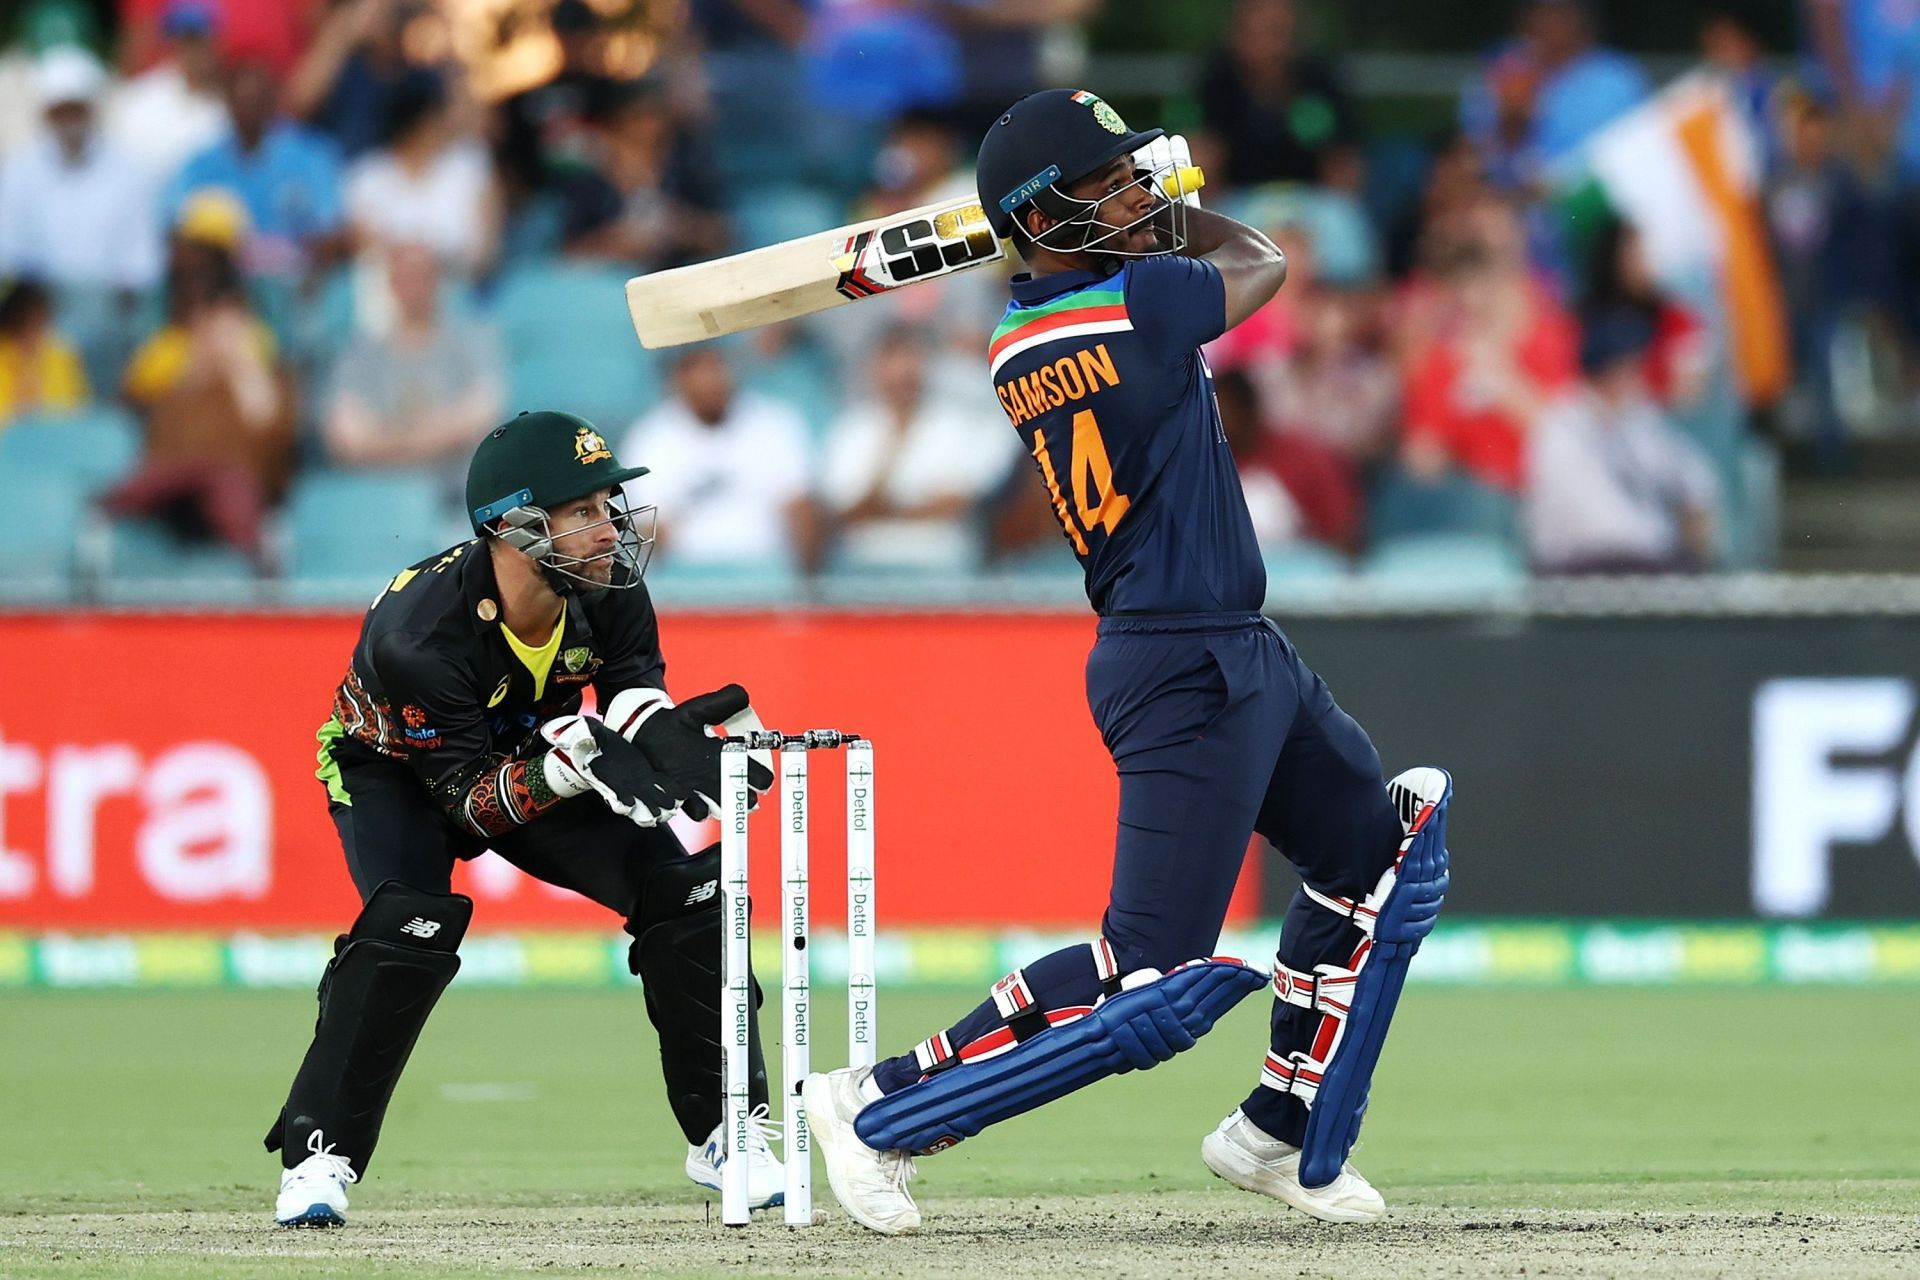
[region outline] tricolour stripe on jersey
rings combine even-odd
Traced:
[[[998,369],[1012,356],[1047,342],[1090,334],[1131,331],[1122,287],[1089,287],[1036,306],[1012,308],[993,335],[989,348],[990,376],[997,375]]]

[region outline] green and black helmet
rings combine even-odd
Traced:
[[[536,560],[559,593],[629,588],[639,581],[653,538],[639,532],[634,518],[653,512],[651,507],[630,511],[621,492],[623,483],[648,473],[647,467],[622,467],[604,438],[591,422],[577,415],[551,410],[524,412],[490,432],[473,453],[466,482],[466,505],[476,534],[496,538]],[[620,534],[613,551],[584,559],[555,553],[549,514],[567,503],[604,489],[612,489],[610,525]],[[615,561],[610,582],[601,582],[580,570],[602,559]]]

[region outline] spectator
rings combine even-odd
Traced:
[[[1774,121],[1774,107],[1779,81],[1767,65],[1767,50],[1753,24],[1752,14],[1746,7],[1724,3],[1708,6],[1700,21],[1699,40],[1705,70],[1721,80],[1745,119],[1760,150],[1763,176],[1775,170],[1780,158],[1780,141]]]
[[[289,113],[331,137],[346,160],[354,160],[387,140],[393,99],[416,74],[407,58],[403,42],[408,21],[421,16],[421,10],[397,0],[336,0],[290,79],[286,104]]]
[[[247,210],[252,232],[244,248],[247,275],[296,279],[309,268],[335,259],[342,248],[341,177],[337,152],[331,142],[277,114],[278,85],[267,65],[247,60],[229,68],[226,88],[231,127],[225,136],[189,161],[174,180],[167,203],[176,216],[189,197],[210,187],[232,192]]]
[[[505,365],[494,333],[481,325],[446,321],[440,309],[441,274],[433,248],[399,243],[386,254],[385,264],[397,319],[392,331],[379,338],[358,337],[344,351],[335,370],[323,435],[328,461],[346,467],[431,467],[446,471],[451,494],[476,442],[502,417],[505,392],[500,371]]]
[[[1298,317],[1299,337],[1292,358],[1275,366],[1263,398],[1273,427],[1288,435],[1312,441],[1333,451],[1349,468],[1368,469],[1391,453],[1399,406],[1399,387],[1395,369],[1372,333],[1374,304],[1368,295],[1352,290],[1316,290]]]
[[[1480,79],[1467,86],[1460,105],[1462,127],[1488,159],[1491,175],[1504,186],[1534,187],[1546,181],[1548,169],[1569,157],[1586,137],[1642,100],[1649,90],[1645,74],[1632,58],[1597,43],[1586,0],[1531,0],[1522,11],[1518,36],[1494,56]]]
[[[299,58],[326,0],[209,0],[216,15],[222,55],[227,61],[248,60],[262,63],[276,80],[288,76]],[[133,75],[148,68],[162,57],[164,23],[170,0],[118,0],[122,31],[120,62],[123,70]]]
[[[1914,90],[1920,79],[1920,8],[1881,0],[1807,0],[1807,30],[1827,89],[1836,102],[1845,132],[1865,140],[1873,150],[1898,156],[1902,173],[1910,180],[1920,176],[1920,93]]]
[[[108,100],[106,135],[141,168],[156,201],[170,179],[189,158],[212,145],[227,130],[228,118],[223,93],[223,70],[218,49],[217,12],[209,0],[170,0],[162,18],[162,60],[124,83]]]
[[[136,164],[101,135],[94,105],[105,83],[105,71],[91,55],[73,48],[57,48],[43,55],[38,65],[38,91],[45,127],[8,158],[0,172],[0,275],[30,275],[57,289],[72,286],[138,289],[153,284],[160,271],[160,243],[154,224],[152,197]]]
[[[262,523],[268,508],[278,500],[288,476],[296,409],[294,390],[280,368],[271,329],[251,313],[235,256],[238,234],[206,239],[198,228],[221,225],[219,219],[201,214],[209,195],[188,203],[182,232],[173,238],[167,273],[167,323],[137,350],[127,370],[123,392],[145,421],[147,443],[137,471],[103,497],[103,507],[114,516],[161,517],[185,537],[212,537],[264,562]]]
[[[835,516],[840,563],[856,567],[963,571],[977,566],[982,549],[973,517],[976,506],[991,494],[1014,458],[1017,437],[997,419],[969,415],[930,391],[926,340],[912,330],[894,330],[877,344],[851,407],[830,428],[820,496]]]
[[[1100,16],[1106,0],[969,0],[943,8],[958,41],[962,70],[960,117],[968,136],[979,136],[1011,102],[1051,85],[1078,79],[1084,57],[1075,58],[1071,67],[1060,66],[1058,32],[1077,33]]]
[[[1299,54],[1294,42],[1297,23],[1293,0],[1240,0],[1234,11],[1226,44],[1213,54],[1199,91],[1204,125],[1202,163],[1210,174],[1218,171],[1227,182],[1240,186],[1276,181],[1323,183],[1354,190],[1359,182],[1357,117],[1351,101],[1331,63]]]
[[[90,395],[79,353],[55,330],[50,296],[44,288],[32,280],[0,281],[0,430],[16,417],[39,412],[56,413],[69,412],[84,406]]]
[[[883,122],[910,108],[952,109],[959,101],[964,88],[960,45],[944,14],[934,5],[890,3],[886,0],[845,0],[815,7],[803,53],[809,96],[814,107],[855,124]]]
[[[717,182],[701,151],[682,130],[661,93],[650,85],[630,84],[613,91],[593,148],[587,153],[593,167],[572,171],[560,180],[563,250],[573,256],[607,259],[636,269],[655,270],[714,255],[725,249],[728,233]]]
[[[1549,399],[1569,383],[1577,369],[1577,326],[1545,285],[1530,274],[1517,212],[1503,200],[1483,201],[1474,215],[1471,238],[1453,248],[1442,268],[1441,304],[1447,315],[1426,344],[1410,353],[1404,388],[1405,439],[1400,461],[1413,480],[1434,482],[1456,471],[1495,489],[1513,494],[1522,486],[1527,431]]]
[[[1263,551],[1274,551],[1308,538],[1351,552],[1360,533],[1361,498],[1351,467],[1331,447],[1309,438],[1274,431],[1264,419],[1253,383],[1239,370],[1215,374],[1214,390],[1226,439],[1235,461],[1259,545]]]
[[[1669,410],[1683,410],[1697,404],[1706,391],[1713,351],[1705,324],[1693,310],[1662,289],[1654,279],[1639,231],[1617,217],[1606,225],[1589,249],[1587,280],[1580,304],[1587,316],[1637,314],[1650,326],[1651,343],[1643,359],[1647,386],[1658,401]]]
[[[354,242],[361,251],[377,256],[397,242],[428,246],[446,269],[467,279],[485,274],[498,248],[500,225],[499,201],[486,148],[476,139],[459,137],[453,130],[444,88],[433,72],[416,72],[389,97],[385,147],[362,156],[347,171],[343,203]]]
[[[14,36],[14,44],[0,47],[0,159],[8,155],[42,126],[42,113],[38,89],[38,61],[43,54],[57,48],[92,49],[100,46],[98,23],[88,0],[12,0],[0,9],[0,39]]]
[[[1781,106],[1783,163],[1766,190],[1765,206],[1791,328],[1793,362],[1810,412],[1813,437],[1823,466],[1838,467],[1846,463],[1847,431],[1839,412],[1832,375],[1836,340],[1845,324],[1864,313],[1885,315],[1904,305],[1902,275],[1899,269],[1899,214],[1893,194],[1882,184],[1870,183],[1836,153],[1832,113],[1808,94],[1791,94]]]
[[[655,556],[675,567],[770,572],[812,569],[817,563],[820,538],[818,512],[810,496],[811,471],[809,429],[797,413],[780,401],[736,388],[726,357],[714,347],[693,347],[677,359],[673,373],[673,395],[634,423],[620,454],[650,468],[650,473],[626,487],[633,503],[657,505]]]
[[[552,79],[505,99],[500,106],[501,135],[499,161],[502,176],[514,204],[545,188],[569,170],[592,169],[596,130],[615,104],[622,81],[606,73],[603,22],[597,10],[583,0],[558,0],[550,11],[550,23],[561,52],[561,65]]]
[[[1705,568],[1712,556],[1716,484],[1710,463],[1667,420],[1648,391],[1644,378],[1644,356],[1654,330],[1637,310],[1595,318],[1581,346],[1582,382],[1544,414],[1530,443],[1530,478],[1526,508],[1532,557],[1539,570],[1554,573],[1669,572]]]
[[[1386,236],[1387,272],[1394,280],[1401,280],[1416,272],[1435,241],[1446,238],[1461,225],[1464,214],[1477,202],[1486,187],[1482,161],[1478,148],[1465,134],[1456,132],[1443,139],[1435,148],[1418,200],[1403,211]]]

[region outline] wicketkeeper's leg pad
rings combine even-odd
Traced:
[[[721,996],[722,898],[719,889],[720,860],[717,846],[683,858],[674,858],[649,870],[642,889],[643,900],[627,927],[636,939],[629,950],[629,967],[642,981],[648,1015],[658,1035],[664,1081],[675,1118],[690,1143],[702,1144],[722,1119],[724,1094]],[[757,1016],[751,1022],[750,1093],[755,1106],[768,1100],[768,1081]],[[763,1000],[757,981],[753,987],[756,1010]]]
[[[1026,1035],[1010,1034],[987,1055],[958,1054],[942,1069],[863,1108],[854,1126],[861,1140],[876,1150],[905,1150],[925,1154],[944,1149],[1000,1121],[1022,1114],[1106,1077],[1158,1065],[1191,1046],[1238,1002],[1267,984],[1268,975],[1235,959],[1200,959],[1100,1000],[1094,1007],[1069,1014]],[[1019,977],[1015,974],[995,989],[1011,1024],[1028,1013],[1000,995]]]
[[[318,988],[319,1012],[314,1037],[283,1106],[264,1143],[269,1151],[284,1150],[292,1164],[304,1157],[312,1131],[324,1129],[324,1141],[363,1175],[375,1147],[393,1090],[433,1007],[460,966],[457,950],[471,919],[472,900],[462,895],[430,893],[387,879],[370,896],[348,934],[341,935]]]
[[[1449,883],[1449,860],[1445,842],[1445,820],[1452,793],[1451,779],[1443,770],[1421,767],[1396,776],[1389,788],[1408,828],[1396,861],[1365,899],[1339,898],[1307,886],[1305,893],[1327,910],[1346,917],[1364,936],[1347,965],[1322,964],[1305,973],[1277,961],[1273,980],[1277,1000],[1321,1014],[1311,1047],[1282,1057],[1270,1053],[1262,1073],[1262,1085],[1298,1097],[1309,1108],[1300,1164],[1300,1182],[1312,1188],[1333,1182],[1354,1146],[1366,1110],[1370,1085],[1412,957],[1437,920]]]

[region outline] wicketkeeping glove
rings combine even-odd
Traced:
[[[606,720],[641,749],[652,764],[673,780],[685,796],[684,811],[694,819],[703,819],[720,807],[713,797],[718,791],[724,740],[709,730],[752,715],[748,694],[739,684],[731,684],[676,705],[661,690],[625,689],[607,704]],[[749,752],[748,783],[754,802],[772,786],[774,778],[768,753]]]
[[[542,761],[546,780],[557,795],[574,796],[591,790],[600,796],[610,809],[644,827],[654,826],[684,804],[688,796],[669,776],[654,766],[645,754],[598,720],[574,714],[543,724],[541,734],[552,745]]]

